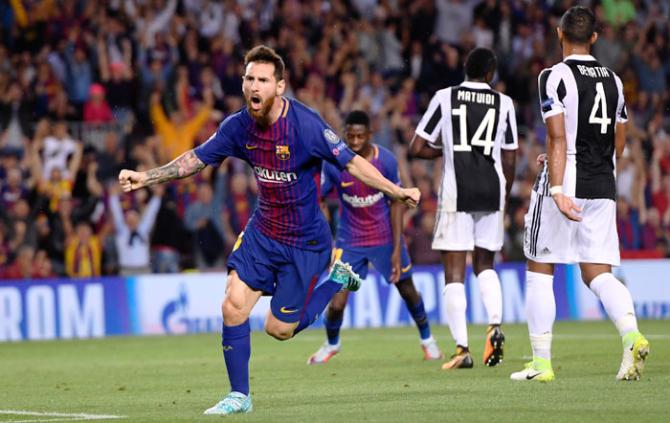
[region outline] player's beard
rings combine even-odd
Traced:
[[[272,96],[266,100],[262,103],[262,107],[258,110],[254,110],[251,106],[251,102],[250,98],[245,99],[248,112],[256,122],[259,127],[266,128],[270,126],[270,112],[274,104],[275,96]]]

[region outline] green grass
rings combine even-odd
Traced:
[[[620,340],[610,323],[559,323],[555,329],[553,364],[557,379],[552,384],[514,383],[509,380],[509,373],[520,369],[529,357],[529,344],[525,325],[504,326],[507,339],[505,364],[496,368],[485,368],[480,362],[484,328],[475,325],[469,328],[471,348],[477,360],[474,369],[446,372],[440,370],[440,363],[422,361],[416,332],[413,328],[343,331],[343,351],[326,365],[309,368],[305,363],[308,356],[322,343],[322,330],[307,331],[289,342],[281,343],[261,333],[252,335],[251,384],[255,410],[252,414],[232,417],[237,422],[380,422],[539,421],[670,421],[670,321],[644,321],[640,325],[651,341],[651,354],[643,380],[636,383],[618,383],[614,380],[621,354]],[[124,338],[97,340],[0,344],[0,410],[24,410],[50,412],[124,415],[132,422],[219,421],[218,417],[201,416],[228,388],[218,334],[196,336]],[[436,327],[433,331],[442,348],[451,352],[453,345],[446,327]],[[36,417],[0,414],[0,421],[45,421],[56,417]]]

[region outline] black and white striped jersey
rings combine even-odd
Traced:
[[[627,119],[622,83],[619,77],[611,70],[603,66],[591,55],[570,55],[562,62],[542,71],[538,77],[540,106],[543,120],[560,113],[564,114],[567,143],[567,157],[563,183],[563,191],[567,196],[588,199],[606,198],[614,200],[616,195],[615,170],[615,127],[617,122],[624,123]],[[549,196],[548,168],[546,164],[538,176],[534,188],[540,194]]]
[[[505,197],[505,178],[502,170],[501,157],[501,149],[514,150],[518,148],[517,130],[514,106],[511,98],[490,88],[487,83],[466,81],[460,85],[437,91],[417,127],[416,134],[428,141],[428,145],[433,148],[443,149],[444,165],[442,180],[439,195],[438,212],[480,212],[503,210]]]

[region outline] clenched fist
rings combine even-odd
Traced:
[[[397,199],[399,200],[409,207],[413,208],[417,206],[420,200],[421,195],[420,191],[416,188],[401,188],[400,193]]]
[[[145,172],[138,172],[126,169],[120,171],[118,178],[120,185],[124,192],[128,192],[139,189],[146,186],[146,181],[147,177]]]

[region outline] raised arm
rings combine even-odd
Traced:
[[[119,174],[119,182],[124,192],[129,192],[144,187],[190,176],[202,170],[206,165],[197,156],[193,150],[189,150],[178,157],[169,163],[160,167],[151,169],[145,172],[138,172],[126,169],[121,170]]]
[[[360,156],[356,155],[353,159],[348,162],[345,169],[354,177],[370,187],[383,192],[394,200],[398,200],[410,207],[416,207],[420,199],[420,191],[416,188],[402,188],[387,179],[369,162]]]

